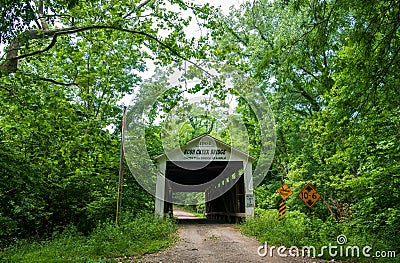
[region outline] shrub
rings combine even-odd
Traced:
[[[135,217],[125,215],[118,226],[113,222],[108,222],[100,224],[90,235],[86,237],[80,233],[73,227],[66,230],[61,234],[56,234],[50,239],[46,241],[21,241],[14,245],[5,249],[0,256],[0,262],[99,262],[117,257],[134,256],[139,256],[146,253],[157,251],[170,245],[175,240],[172,234],[176,229],[176,224],[172,221],[168,219],[157,219],[151,214],[143,213]]]
[[[257,209],[255,218],[247,219],[241,228],[244,233],[248,235],[255,236],[261,243],[267,242],[276,245],[283,245],[287,244],[296,245],[300,245],[308,232],[307,226],[311,224],[310,219],[308,218],[302,213],[298,211],[291,211],[287,212],[284,219],[278,222],[278,217],[277,210],[267,210]]]

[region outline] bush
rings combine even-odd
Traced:
[[[244,233],[248,235],[255,236],[261,243],[268,242],[269,244],[280,245],[285,245],[289,244],[294,245],[300,245],[308,232],[307,226],[310,225],[310,221],[303,213],[296,211],[291,211],[287,212],[284,219],[278,222],[278,215],[277,210],[268,210],[256,209],[256,217],[246,220],[244,224],[242,224],[241,228]]]
[[[157,219],[151,214],[144,213],[136,217],[124,216],[121,221],[120,225],[116,226],[114,222],[110,222],[101,224],[87,237],[78,232],[72,227],[60,234],[55,234],[50,240],[37,242],[25,240],[5,249],[0,256],[0,262],[6,261],[7,262],[97,262],[118,257],[138,256],[165,248],[171,244],[174,240],[172,233],[176,231],[176,224],[172,221],[168,219]]]
[[[373,247],[373,251],[392,251],[397,249],[396,256],[400,253],[393,241],[386,238],[382,238],[378,234],[371,231],[360,231],[360,227],[355,227],[356,222],[338,222],[334,217],[329,217],[324,221],[312,215],[307,215],[298,211],[288,211],[285,216],[284,220],[278,221],[278,212],[274,209],[267,210],[256,208],[256,216],[247,220],[241,225],[241,229],[244,234],[256,237],[263,245],[266,241],[268,245],[277,246],[286,246],[287,248],[294,246],[301,248],[304,246],[315,246],[318,255],[321,250],[322,246],[334,245],[337,244],[337,237],[340,235],[345,235],[347,240],[344,246],[357,246],[361,248],[367,245]],[[397,258],[373,258],[373,261],[369,258],[357,258],[358,261],[365,262],[398,262],[398,255]],[[331,259],[326,249],[322,258]],[[343,257],[335,257],[335,259],[347,259]],[[348,258],[352,261],[356,258]]]

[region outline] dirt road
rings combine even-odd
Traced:
[[[168,249],[157,253],[144,256],[139,262],[169,262],[191,263],[198,262],[210,263],[215,262],[269,262],[273,263],[290,262],[325,262],[313,259],[297,258],[289,257],[285,258],[276,256],[272,257],[268,255],[265,257],[260,257],[257,252],[260,243],[254,239],[244,236],[240,231],[229,224],[210,224],[186,223],[180,225],[178,230],[179,240],[175,245]],[[182,211],[182,216],[187,217],[192,216]]]
[[[182,209],[178,207],[174,206],[173,211],[173,216],[178,219],[185,220],[189,220],[187,219],[193,220],[197,219],[195,215]]]

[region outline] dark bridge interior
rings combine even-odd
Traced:
[[[226,174],[231,173],[231,174],[242,167],[242,162],[236,161],[226,162],[228,161],[195,162],[197,161],[174,162],[167,161],[166,168],[166,178],[176,183],[184,185],[196,185],[205,184],[209,182],[217,177],[223,173]]]
[[[175,162],[167,161],[166,166],[166,178],[171,181],[166,182],[165,194],[170,196],[165,200],[171,200],[173,192],[205,192],[206,211],[205,212],[208,220],[215,220],[227,222],[236,222],[241,220],[245,215],[245,201],[243,173],[240,173],[244,164],[240,161],[215,161],[205,162],[193,161]],[[172,203],[164,202],[164,213],[172,215],[173,211]]]

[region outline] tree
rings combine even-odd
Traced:
[[[199,40],[185,38],[184,29],[191,19],[178,17],[179,11],[173,11],[172,5],[180,10],[189,9],[203,21],[211,10],[208,6],[203,7],[178,1],[146,1],[139,3],[135,1],[27,1],[8,1],[1,9],[6,18],[2,23],[1,42],[7,45],[0,66],[0,160],[0,220],[2,224],[0,236],[3,245],[12,241],[14,237],[45,236],[74,224],[81,231],[87,233],[99,222],[113,217],[115,206],[117,175],[119,159],[121,107],[116,104],[127,94],[133,93],[141,83],[140,72],[145,70],[146,59],[153,59],[156,64],[168,64],[174,61],[201,55],[205,48],[197,52],[193,47],[201,47],[206,36]],[[124,210],[134,213],[140,210],[152,209],[152,197],[140,187],[133,177],[125,175]]]
[[[78,1],[74,0],[68,1],[49,1],[37,0],[33,4],[20,1],[9,3],[2,7],[2,12],[6,18],[0,26],[4,30],[0,36],[3,44],[9,44],[4,58],[0,66],[2,76],[16,72],[20,61],[46,52],[53,48],[61,36],[77,35],[82,32],[111,31],[124,32],[123,38],[130,36],[134,39],[136,46],[145,46],[153,53],[158,53],[165,63],[174,59],[171,54],[177,59],[183,59],[192,57],[194,48],[203,40],[186,39],[183,28],[188,25],[191,18],[184,19],[169,9],[167,5],[174,5],[185,10],[191,9],[195,15],[202,14],[203,18],[212,11],[207,5],[203,7],[193,4],[188,4],[180,0],[170,2],[146,0],[140,3],[133,1]],[[168,32],[165,37],[156,36],[161,29],[164,33]],[[170,52],[164,54],[164,50]]]
[[[399,36],[398,6],[395,1],[380,2],[362,1],[351,2],[337,1],[257,1],[243,4],[240,10],[233,10],[229,18],[221,17],[221,28],[214,35],[217,40],[214,55],[228,64],[246,70],[266,91],[273,109],[277,125],[277,153],[268,179],[259,191],[267,198],[277,197],[276,190],[283,177],[297,193],[306,182],[313,183],[323,194],[323,200],[314,209],[314,214],[325,220],[329,215],[340,221],[350,221],[362,230],[362,222],[370,222],[375,235],[385,239],[389,236],[399,237],[397,229],[400,223],[395,220],[399,212],[398,178],[398,149],[395,142],[399,139],[397,126],[399,109],[398,94]],[[305,210],[299,199],[289,199],[292,208]],[[274,200],[260,202],[266,208],[274,208]],[[384,194],[389,188],[392,195]]]

